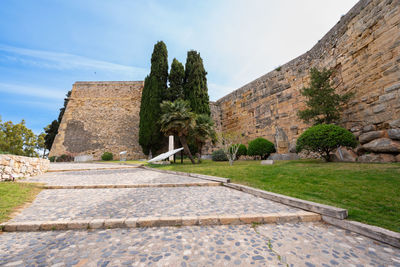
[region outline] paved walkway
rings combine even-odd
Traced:
[[[400,250],[390,246],[350,232],[319,222],[302,222],[281,224],[200,226],[83,230],[1,233],[0,238],[0,266],[172,266],[378,266],[400,266]],[[113,218],[151,216],[211,215],[230,214],[243,215],[257,213],[295,213],[300,210],[221,186],[200,187],[189,187],[137,188],[109,189],[61,189],[43,190],[32,204],[11,221],[46,220],[68,220],[98,218]],[[196,183],[201,179],[159,173],[140,169],[97,170],[93,163],[87,171],[77,171],[48,173],[28,180],[56,185],[71,185],[167,183]],[[75,169],[84,169],[82,165],[70,165]]]

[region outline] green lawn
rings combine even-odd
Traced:
[[[11,218],[8,216],[17,208],[28,202],[32,201],[38,193],[42,190],[37,186],[33,184],[26,183],[6,182],[0,182],[0,222],[3,222]]]
[[[170,165],[148,165],[155,168],[197,173],[230,178],[232,182],[246,185],[298,198],[348,209],[350,219],[386,228],[400,233],[400,163],[388,164],[333,163],[327,163],[315,160],[283,161],[277,162],[273,165],[261,165],[259,161],[236,161],[231,168],[227,162],[213,162],[208,159],[197,165],[193,165],[186,161],[183,165],[178,163]]]

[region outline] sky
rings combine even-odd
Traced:
[[[28,127],[38,134],[57,117],[65,95],[75,81],[142,81],[149,72],[151,54],[155,43],[161,39],[167,46],[169,63],[175,58],[185,64],[187,51],[195,49],[200,52],[206,69],[210,99],[214,101],[309,50],[356,4],[356,0],[210,0],[171,0],[167,1],[145,0],[1,0],[0,5],[0,115],[3,122],[10,120],[17,124],[24,118]]]

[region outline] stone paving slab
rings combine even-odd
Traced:
[[[109,219],[72,220],[59,221],[35,221],[9,222],[0,224],[0,229],[5,232],[36,231],[65,230],[109,229],[114,228],[128,228],[151,227],[176,226],[214,225],[221,225],[258,224],[279,223],[290,222],[303,222],[320,221],[322,217],[318,214],[304,211],[299,211],[295,213],[281,213],[259,214],[254,214],[234,215],[228,214],[220,215],[186,216],[173,216],[157,217],[153,216],[149,217]]]
[[[46,173],[42,175],[32,177],[23,181],[44,183],[48,185],[61,186],[83,185],[128,184],[141,184],[164,183],[192,183],[211,182],[206,180],[185,176],[181,176],[156,172],[137,168],[133,168],[129,169],[101,170],[76,171],[66,172],[60,172]],[[100,165],[99,163],[94,165]]]
[[[225,226],[160,227],[156,228],[120,229],[76,231],[25,232],[0,234],[0,266],[186,266],[288,266],[351,266],[400,266],[400,250],[353,233],[342,230],[335,227],[320,223],[301,223],[297,224],[277,224],[262,225],[255,228],[247,225]]]
[[[301,210],[293,208],[275,202],[221,186],[212,187],[178,187],[144,188],[104,189],[67,189],[45,190],[40,192],[32,204],[13,219],[14,222],[44,220],[52,221],[59,220],[70,220],[102,218],[116,218],[158,216],[191,216],[233,214],[232,215],[277,213],[281,212],[294,213]]]
[[[52,172],[52,171],[57,172],[76,170],[85,170],[106,169],[113,169],[117,168],[118,169],[135,168],[140,165],[130,165],[111,163],[79,163],[67,162],[63,163],[61,162],[53,163],[54,162],[50,163],[49,171]]]

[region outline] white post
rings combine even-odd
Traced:
[[[169,151],[175,150],[174,149],[174,136],[172,135],[170,136],[169,137]],[[174,160],[174,156],[172,154],[169,158],[169,161],[173,161]]]

